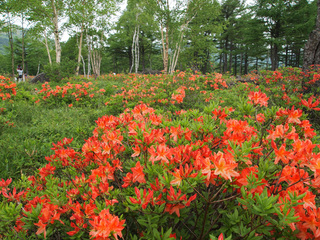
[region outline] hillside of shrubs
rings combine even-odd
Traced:
[[[216,73],[204,74],[189,71],[183,72],[177,71],[171,75],[112,74],[90,79],[78,76],[43,83],[15,82],[0,75],[0,239],[149,239],[159,240],[180,239],[198,240],[301,239],[320,239],[320,104],[320,66],[313,66],[307,72],[297,68],[281,68],[276,71],[251,72],[240,81],[233,76]]]

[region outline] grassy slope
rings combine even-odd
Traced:
[[[14,123],[14,127],[8,127],[0,128],[0,178],[19,178],[22,173],[28,175],[33,174],[34,170],[46,163],[45,157],[53,153],[50,149],[53,143],[60,141],[64,138],[74,138],[72,146],[76,148],[80,148],[84,144],[84,140],[91,136],[95,125],[95,121],[100,117],[104,115],[110,114],[107,107],[99,107],[95,108],[84,106],[80,108],[70,108],[66,106],[54,107],[32,104],[29,99],[26,99],[28,96],[24,95],[25,99],[14,100],[14,104],[2,102],[0,107],[6,108],[5,115],[10,121]],[[30,89],[38,87],[27,83],[22,83],[17,87]],[[114,94],[110,90],[109,95]],[[111,85],[115,83],[108,83]]]

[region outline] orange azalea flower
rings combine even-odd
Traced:
[[[157,126],[162,123],[161,117],[158,116],[154,114],[153,114],[148,118],[151,120],[152,124]]]
[[[44,234],[44,238],[46,238],[46,226],[49,224],[44,224],[40,219],[38,223],[35,223],[33,224],[39,227],[36,233],[38,235],[42,233]]]
[[[136,144],[134,148],[131,148],[135,151],[134,152],[131,156],[131,157],[135,157],[139,156],[141,151],[139,146],[137,145]]]
[[[182,165],[180,165],[179,169],[176,168],[174,173],[173,171],[172,175],[176,178],[169,183],[172,185],[178,185],[178,187],[179,187],[181,183],[183,178],[188,178],[189,176],[192,177],[192,178],[196,177],[197,173],[193,174],[190,176],[191,172],[193,171],[193,167],[191,165],[190,169],[188,164],[185,165],[185,170],[184,170]]]
[[[290,123],[295,123],[300,124],[301,122],[299,118],[302,116],[302,110],[300,109],[295,110],[293,105],[291,111],[289,108],[288,112],[288,116],[289,115],[287,120],[289,124]]]
[[[188,199],[190,200],[187,200],[187,198],[186,194],[185,194],[181,196],[181,192],[180,188],[176,195],[175,192],[172,186],[170,186],[169,194],[167,196],[167,200],[168,200],[174,203],[167,203],[164,212],[169,212],[170,214],[175,213],[176,213],[178,217],[180,217],[180,213],[179,210],[186,207],[187,206],[189,206],[192,200],[196,199],[197,194],[195,194]]]
[[[206,184],[208,188],[209,182],[210,184],[212,170],[210,170],[214,168],[214,166],[211,162],[210,158],[206,158],[201,160],[201,171],[204,176],[206,176]],[[198,157],[197,161],[199,159]]]
[[[121,232],[124,228],[125,219],[120,221],[119,222],[119,218],[110,214],[108,209],[103,209],[99,214],[98,216],[94,216],[93,218],[94,219],[89,221],[92,226],[93,230],[90,231],[91,238],[98,239],[104,239],[108,240],[112,236],[116,239],[118,239],[118,237],[122,238],[122,234]]]
[[[171,154],[170,153],[170,148],[168,148],[164,143],[157,146],[157,154],[155,160],[156,161],[162,161],[160,162],[164,163],[162,162],[169,163],[168,158]]]
[[[317,209],[316,205],[315,204],[315,199],[316,195],[315,195],[309,191],[307,189],[305,197],[302,199],[303,205],[304,208],[306,209],[311,208],[315,210],[316,209]],[[320,226],[320,221],[319,223],[319,228]]]
[[[153,200],[153,191],[149,189],[148,191],[148,195],[146,189],[143,190],[143,196],[141,200],[141,195],[140,191],[136,186],[135,189],[135,193],[137,197],[137,200],[131,197],[129,197],[130,201],[134,204],[138,204],[142,206],[142,209],[146,209],[148,204],[151,202],[152,205],[154,205]]]
[[[41,177],[41,179],[45,179],[46,176],[54,174],[54,170],[57,168],[55,166],[51,166],[50,162],[49,164],[48,164],[44,167],[39,170],[39,174]]]
[[[0,193],[4,187],[5,190],[6,188],[7,190],[7,186],[12,182],[12,178],[6,180],[2,179],[1,178],[0,185]]]
[[[313,156],[310,162],[310,164],[305,164],[314,172],[315,176],[316,177],[320,175],[320,153],[316,154],[313,154]]]
[[[142,167],[139,161],[137,162],[135,167],[131,168],[131,170],[133,174],[133,178],[132,180],[133,182],[146,183],[145,176],[145,174],[143,172],[143,165]]]
[[[291,159],[292,159],[293,155],[293,153],[285,150],[286,148],[286,144],[284,143],[278,150],[277,147],[273,140],[272,140],[271,144],[275,152],[276,157],[274,163],[277,165],[280,159],[284,164],[288,164]]]
[[[6,188],[2,188],[2,195],[6,198],[8,198],[8,201],[15,201],[19,202],[20,201],[20,197],[25,193],[24,191],[17,193],[16,188],[17,187],[14,187],[12,193],[9,193],[8,195],[7,190]]]
[[[313,104],[312,102],[314,97],[313,95],[307,100],[309,101],[307,101],[303,99],[301,99],[301,103],[308,108],[318,111],[320,111],[320,108],[317,108],[315,107],[319,105],[319,99],[317,99]]]
[[[266,122],[265,121],[265,117],[263,113],[259,113],[258,115],[257,113],[256,120],[260,123]]]
[[[267,139],[275,140],[277,138],[283,138],[285,137],[285,133],[289,130],[289,127],[287,123],[285,126],[281,125],[277,125],[275,130],[274,131],[270,130],[266,130],[271,134],[268,136],[267,135]]]
[[[268,103],[269,102],[267,102],[269,98],[265,95],[267,94],[261,92],[261,90],[258,91],[260,92],[250,92],[249,97],[250,101],[251,100],[250,104],[251,102],[252,104],[252,100],[254,105],[258,105],[258,104],[262,106],[266,106],[267,108]]]
[[[227,118],[228,114],[227,115],[224,108],[222,112],[220,108],[221,108],[219,105],[218,109],[216,109],[211,113],[215,116],[211,118],[216,119],[217,119],[217,116],[220,120],[220,125],[222,122],[226,122],[226,116]]]
[[[177,213],[175,214],[179,217],[180,217],[180,213],[179,210],[185,208],[185,205],[181,204],[182,203],[173,204],[167,203],[164,212],[169,212],[169,214]]]
[[[216,168],[214,172],[215,175],[221,175],[223,178],[228,179],[232,182],[232,178],[230,177],[235,177],[239,176],[239,173],[233,170],[239,165],[233,160],[231,154],[223,154],[222,152],[218,152],[217,155],[215,152],[213,162]]]

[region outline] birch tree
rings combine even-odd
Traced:
[[[55,45],[55,51],[56,55],[55,60],[58,65],[61,61],[61,46],[60,42],[61,26],[60,27],[61,19],[64,17],[66,4],[65,0],[43,0],[45,1],[37,0],[26,0],[28,4],[28,20],[37,23],[41,23],[42,26],[46,26],[53,32]]]
[[[105,31],[108,25],[111,18],[115,13],[117,9],[117,4],[121,2],[120,0],[67,0],[67,4],[68,6],[67,10],[68,22],[68,27],[72,29],[74,28],[78,29],[79,36],[76,75],[80,74],[79,73],[81,61],[83,59],[82,54],[82,48],[85,37],[86,38],[88,50],[88,74],[90,74],[90,62],[93,58],[96,59],[101,59],[97,55],[96,51],[91,51],[92,45],[93,47],[91,37],[87,34],[91,29],[96,30]],[[93,57],[92,53],[93,54],[97,57]]]
[[[140,13],[138,11],[136,14],[136,23],[132,40],[132,54],[133,60],[130,69],[130,73],[131,73],[134,66],[135,66],[135,73],[139,72],[138,71],[139,65],[139,52],[140,54],[139,44],[140,26],[138,22],[139,17]]]
[[[154,15],[154,6],[150,5],[149,4],[148,0],[128,0],[126,9],[121,16],[117,24],[116,29],[117,33],[113,36],[119,38],[124,42],[125,46],[123,46],[124,52],[126,52],[129,59],[129,72],[133,72],[137,73],[139,69],[140,65],[140,59],[142,62],[142,71],[145,71],[146,64],[145,61],[146,49],[146,45],[151,44],[154,34],[158,30],[158,26],[155,20]],[[146,35],[151,36],[147,39]]]
[[[33,39],[38,41],[40,43],[45,47],[48,59],[49,65],[52,65],[52,58],[51,56],[52,44],[50,44],[50,37],[52,34],[52,32],[50,28],[45,25],[41,25],[43,24],[41,22],[37,22],[37,23],[29,27],[28,32],[29,37]]]
[[[68,11],[67,13],[69,20],[68,24],[71,29],[73,28],[78,29],[79,34],[78,49],[77,65],[76,70],[76,75],[79,75],[80,65],[82,58],[83,60],[82,51],[82,47],[85,33],[87,28],[92,25],[94,20],[95,14],[94,12],[95,2],[94,0],[69,0],[68,5]],[[90,63],[89,61],[88,66],[88,75],[90,72],[89,68]]]
[[[204,2],[203,0],[185,0],[187,1],[177,0],[173,1],[167,0],[156,0],[156,7],[157,11],[156,18],[160,25],[161,42],[162,50],[162,55],[164,71],[166,73],[171,73],[175,70],[181,49],[183,40],[188,26],[196,16],[199,12],[203,6]]]

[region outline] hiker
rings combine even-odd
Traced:
[[[20,66],[19,64],[17,68],[18,76],[18,82],[24,81],[23,80],[23,71],[21,67]]]

